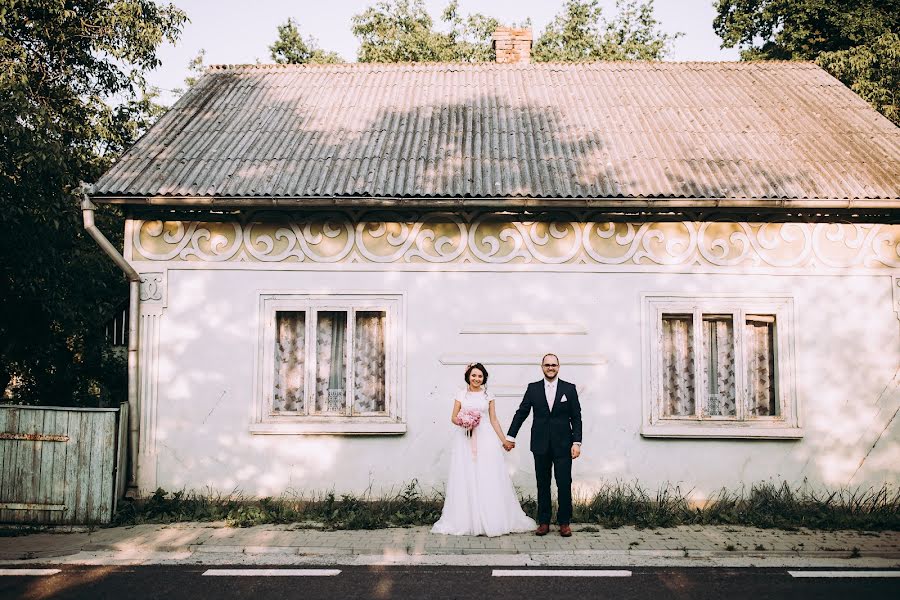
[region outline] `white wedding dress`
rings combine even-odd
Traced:
[[[456,426],[452,434],[450,466],[442,515],[432,528],[433,533],[456,535],[476,535],[497,536],[509,533],[530,531],[536,527],[535,522],[523,512],[516,495],[505,462],[505,452],[490,422],[489,403],[493,398],[484,392],[470,392],[466,389],[459,392],[456,398],[464,409],[476,410],[481,413],[480,423],[473,431],[473,437],[466,436],[466,429]]]

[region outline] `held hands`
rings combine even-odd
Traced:
[[[571,457],[573,460],[578,458],[580,455],[581,450],[581,446],[577,444],[573,444],[571,448]]]
[[[507,452],[515,448],[515,442],[511,442],[511,441],[506,440],[502,442],[503,449],[504,448]]]

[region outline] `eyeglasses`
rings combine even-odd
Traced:
[[[544,364],[541,366],[546,367],[555,368],[559,366],[558,364]]]

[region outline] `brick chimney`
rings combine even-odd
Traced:
[[[529,64],[532,44],[532,31],[528,28],[521,28],[501,27],[496,29],[492,36],[492,41],[496,54],[496,62],[510,64]]]

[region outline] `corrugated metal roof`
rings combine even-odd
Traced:
[[[822,69],[807,62],[713,63],[618,62],[605,63],[510,65],[484,64],[374,64],[212,67],[95,185],[95,197],[151,197],[228,199],[233,198],[554,198],[885,199],[891,205],[900,198],[900,130]]]

